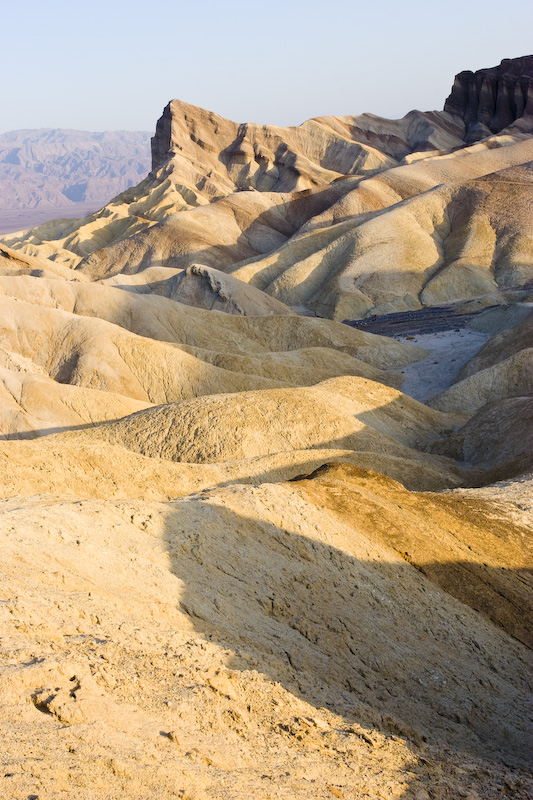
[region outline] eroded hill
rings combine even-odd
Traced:
[[[0,247],[0,623],[1,795],[16,800],[39,797],[213,800],[400,797],[409,800],[529,798],[532,791],[528,715],[532,579],[531,426],[531,167],[532,155],[526,58],[484,74],[476,106],[477,79],[459,76],[446,112],[414,112],[395,122],[368,115],[313,120],[291,129],[236,124],[177,100],[169,103],[156,127],[151,175],[87,219],[55,222],[8,238]],[[514,102],[485,120],[487,81],[513,88]],[[385,336],[340,323],[363,317]],[[395,334],[390,312],[404,312],[401,335]],[[426,313],[422,334],[415,324]]]

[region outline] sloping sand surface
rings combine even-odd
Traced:
[[[394,122],[370,115],[315,118],[294,129],[235,123],[177,100],[169,103],[156,127],[151,175],[84,220],[56,220],[9,237],[0,248],[0,785],[1,800],[316,800],[528,800],[533,794],[530,718],[533,518],[531,512],[531,267],[533,261],[531,124],[521,77],[515,83],[518,121],[472,145],[491,121],[475,126],[460,112],[413,112]],[[401,341],[354,327],[381,324],[386,334],[401,322]],[[527,58],[503,64],[506,75],[531,63]],[[451,93],[457,100],[466,72]]]
[[[359,469],[323,472],[314,479],[279,486],[231,487],[168,504],[36,498],[25,502],[4,500],[2,512],[3,557],[8,559],[3,587],[4,643],[1,686],[3,758],[13,764],[3,783],[17,800],[36,790],[102,798],[128,792],[129,797],[271,795],[294,798],[338,796],[374,798],[385,791],[403,797],[460,794],[466,785],[481,798],[527,797],[529,783],[519,768],[527,756],[524,710],[527,650],[484,615],[504,614],[498,625],[520,623],[512,604],[521,590],[522,531],[505,518],[492,521],[491,555],[485,548],[491,504],[445,501],[436,496],[414,498],[393,483]],[[483,586],[485,608],[478,614],[449,593],[480,601],[472,586]],[[411,521],[399,529],[393,522],[398,502],[408,505]],[[443,525],[451,530],[446,544],[440,538]]]

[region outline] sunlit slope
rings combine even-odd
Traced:
[[[67,441],[107,441],[111,444],[119,444],[141,454],[177,461],[212,463],[266,455],[285,451],[329,448],[373,451],[401,457],[415,456],[410,449],[424,450],[430,443],[456,426],[459,418],[432,410],[396,390],[362,378],[343,377],[331,379],[308,388],[263,390],[226,395],[214,395],[180,403],[168,404],[136,413],[115,422],[101,424],[88,430],[65,435]]]
[[[416,149],[417,158],[387,161],[365,173],[352,169],[327,172],[303,186],[298,180],[254,185],[254,173],[245,164],[247,157],[222,146],[229,135],[207,112],[200,111],[193,135],[191,116],[175,127],[170,148],[156,171],[142,184],[114,200],[98,214],[83,221],[53,224],[5,239],[9,245],[35,256],[44,256],[79,270],[92,280],[116,280],[118,275],[139,275],[134,284],[152,290],[155,269],[184,270],[195,263],[230,273],[290,306],[305,306],[322,316],[341,320],[496,294],[501,287],[521,286],[531,279],[533,236],[530,210],[533,140],[520,131],[506,132],[465,148],[456,144],[446,150]],[[294,130],[302,148],[306,136],[333,159],[342,161],[349,129],[357,136],[357,127],[344,122],[313,120]],[[204,187],[186,202],[176,199],[178,173],[185,182]],[[332,150],[325,143],[334,128],[341,137]],[[212,141],[197,134],[204,124],[209,128]],[[200,182],[199,173],[212,176]],[[248,182],[238,183],[246,172]]]
[[[4,400],[0,417],[2,434],[12,436],[119,418],[147,405],[166,403],[197,396],[283,386],[307,386],[332,377],[352,375],[398,385],[402,376],[390,371],[417,359],[424,351],[323,320],[300,318],[296,316],[243,317],[220,314],[183,305],[165,297],[140,295],[94,284],[43,278],[26,275],[0,276],[1,383]]]
[[[14,770],[8,779],[11,797],[62,787],[79,800],[97,785],[118,796],[127,776],[128,796],[146,799],[182,788],[197,797],[271,796],[264,774],[274,775],[279,796],[287,798],[353,794],[354,783],[362,797],[377,797],[384,787],[399,796],[414,794],[460,795],[465,784],[480,797],[495,800],[512,788],[515,797],[526,800],[531,786],[527,771],[528,734],[524,712],[528,690],[528,650],[520,641],[524,602],[530,591],[523,578],[525,530],[491,504],[409,493],[381,476],[355,468],[334,467],[294,484],[228,487],[170,503],[54,500],[50,498],[4,501],[0,523],[5,594],[4,651],[10,662],[0,664],[3,756],[10,760],[23,750],[36,771]]]

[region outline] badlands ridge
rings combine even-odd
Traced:
[[[175,99],[155,126],[150,175],[87,218],[55,221],[4,236],[0,246],[0,521],[2,552],[0,685],[2,756],[0,797],[23,799],[181,798],[186,800],[411,798],[417,800],[528,798],[533,788],[528,762],[532,741],[528,718],[533,507],[530,501],[533,279],[533,55],[475,73],[459,73],[444,109],[388,121],[370,114],[312,119],[297,128],[237,124]]]

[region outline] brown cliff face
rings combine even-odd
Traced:
[[[170,156],[171,144],[171,125],[172,117],[170,103],[165,108],[162,115],[158,120],[156,124],[156,130],[154,135],[151,139],[151,148],[152,170],[156,170],[166,162]]]
[[[499,66],[475,71],[465,71],[458,74],[444,108],[449,113],[463,118],[466,126],[465,142],[472,143],[504,129],[520,118],[533,116],[533,55],[512,59],[504,59]]]
[[[165,108],[152,139],[152,172],[172,162],[179,173],[179,182],[182,186],[190,179],[189,188],[199,191],[209,200],[243,189],[253,189],[263,192],[299,191],[327,184],[340,176],[349,175],[368,176],[397,165],[401,160],[412,153],[455,148],[463,145],[464,124],[444,112],[410,112],[401,120],[389,120],[370,114],[345,117],[319,117],[311,119],[294,128],[250,123],[239,124],[211,112],[178,100],[172,100]]]
[[[287,128],[249,123],[239,124],[206,110],[174,99],[166,107],[156,126],[155,134],[152,140],[152,168],[154,172],[172,161],[179,174],[179,182],[201,192],[210,200],[239,190],[251,188],[261,191],[284,191],[301,190],[329,183],[340,175],[374,173],[396,165],[396,159],[372,145],[359,142],[353,135],[348,122],[335,118],[309,121],[300,126]],[[429,135],[433,134],[434,124],[428,123]]]
[[[533,171],[533,137],[529,132],[533,116],[520,116],[500,138],[474,116],[484,108],[490,122],[495,115],[483,98],[499,107],[501,126],[530,109],[526,97],[505,116],[503,102],[494,99],[489,78],[494,72],[494,95],[506,96],[502,85],[519,85],[531,56],[488,72],[478,92],[472,72],[471,98],[460,75],[450,105],[453,112],[410,112],[400,121],[370,115],[313,118],[295,127],[238,123],[179,100],[170,101],[158,123],[153,141],[153,171],[142,183],[119,196],[97,214],[79,222],[60,221],[4,239],[8,247],[74,267],[92,281],[111,280],[115,285],[148,287],[157,279],[161,293],[174,298],[170,282],[178,272],[196,265],[228,274],[291,308],[340,321],[406,311],[489,296],[500,302],[500,290],[524,287],[533,277]],[[466,112],[475,132],[492,137],[472,148],[464,146]]]

